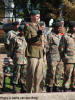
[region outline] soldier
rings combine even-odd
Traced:
[[[19,22],[13,22],[12,25],[11,30],[6,33],[5,38],[5,46],[7,50],[8,57],[11,57],[11,51],[10,53],[11,43],[12,41],[11,40],[13,37],[14,39],[15,35],[16,37],[19,32],[18,29],[20,25]]]
[[[71,90],[75,91],[75,21],[70,21],[69,26],[69,32],[65,35],[62,37],[60,44],[60,48],[59,48],[61,52],[60,53],[62,58],[64,62],[64,79],[63,86],[66,92],[67,91]]]
[[[56,22],[54,23],[53,24],[53,33],[51,33],[50,38],[48,41],[49,43],[49,50],[47,54],[47,62],[48,66],[46,78],[47,92],[58,91],[60,91],[60,86],[58,77],[60,76],[58,75],[57,74],[57,69],[60,64],[61,59],[60,58],[59,48],[58,50],[59,46],[59,44],[61,39],[61,35],[59,34],[62,28],[62,26],[61,22]]]
[[[13,73],[13,82],[14,92],[18,92],[16,88],[19,83],[21,86],[21,92],[26,92],[26,70],[27,60],[25,56],[25,52],[27,45],[27,44],[24,37],[24,30],[23,32],[24,28],[24,25],[21,25],[19,28],[20,33],[16,36],[18,37],[13,38],[12,41],[13,50],[10,50],[13,52],[11,52],[13,55],[12,54],[14,66]]]
[[[0,94],[2,94],[4,89],[3,85],[4,79],[3,67],[0,63]],[[0,62],[1,64],[1,59]]]
[[[43,75],[43,71],[42,73],[43,69],[43,53],[42,42],[41,37],[42,33],[41,29],[39,32],[40,27],[38,23],[38,21],[40,17],[40,11],[38,10],[32,10],[31,15],[31,21],[27,26],[26,24],[25,33],[26,34],[25,37],[27,41],[28,47],[27,45],[26,55],[28,60],[27,73],[27,92],[40,92],[40,82],[42,81]]]
[[[47,40],[47,36],[45,28],[46,28],[45,22],[42,21],[38,24],[40,25],[40,29],[41,29],[43,33],[41,37],[42,42],[43,54],[43,79],[41,83],[42,91],[45,92],[46,92],[45,85],[46,73],[47,65],[46,54],[46,50]]]
[[[60,21],[62,25],[62,29],[60,33],[62,37],[66,32],[66,28],[64,26],[65,22],[64,24],[64,18],[61,18],[57,21]]]

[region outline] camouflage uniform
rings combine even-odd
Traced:
[[[46,74],[47,64],[46,55],[46,51],[47,39],[47,34],[46,36],[47,31],[45,26],[45,22],[41,21],[42,22],[39,22],[40,27],[43,33],[41,37],[42,42],[43,54],[43,70],[44,68],[43,73],[43,77],[42,81],[40,85],[42,90],[42,92],[46,92],[45,84]]]
[[[4,77],[3,68],[2,64],[0,66],[0,92],[1,94],[1,90],[3,87]],[[2,62],[0,60],[0,62],[1,64]]]
[[[10,30],[7,34],[6,32],[5,39],[5,45],[9,46],[5,49],[7,49],[8,58],[9,57],[11,56],[10,47],[11,49],[12,38],[16,37],[19,32],[17,30],[17,32],[13,30]]]
[[[20,81],[20,85],[21,84],[25,87],[22,87],[26,89],[26,70],[27,60],[25,56],[25,52],[27,45],[26,41],[25,40],[24,36],[20,36],[18,35],[17,37],[13,38],[12,42],[13,48],[13,53],[14,51],[13,56],[14,69],[13,72],[13,84],[17,85]]]
[[[53,87],[60,87],[59,81],[58,77],[59,79],[59,75],[57,73],[57,69],[60,64],[60,59],[59,46],[61,38],[61,35],[60,34],[52,33],[51,32],[50,39],[48,40],[49,44],[49,50],[47,54],[47,61],[48,67],[47,71],[46,82],[47,86],[51,87],[55,86]]]
[[[42,42],[43,54],[43,79],[41,83],[41,87],[43,92],[46,92],[45,83],[46,75],[47,65],[46,52],[47,39],[47,37],[44,33],[41,38],[42,38]]]
[[[60,44],[60,49],[61,53],[60,51],[61,55],[61,56],[64,62],[64,78],[63,87],[66,87],[64,88],[69,89],[71,86],[71,88],[75,88],[75,34],[68,33],[62,37]]]

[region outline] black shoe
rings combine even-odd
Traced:
[[[53,92],[53,87],[50,87],[50,92]]]
[[[47,86],[46,91],[49,92],[50,92],[50,88],[51,87]]]
[[[61,86],[60,88],[60,92],[64,92],[64,90]]]
[[[20,83],[21,90],[20,93],[26,93],[26,86],[25,85]]]
[[[21,92],[17,90],[16,87],[18,86],[14,85],[13,86],[13,93],[19,93]]]
[[[21,89],[20,93],[26,93],[26,91],[27,90]]]
[[[3,89],[1,87],[0,89],[0,94],[4,93],[3,92]]]
[[[60,92],[60,87],[54,86],[53,89],[54,92]]]
[[[56,87],[56,92],[60,92],[60,87]]]
[[[53,87],[50,87],[48,85],[46,91],[49,92],[53,92]]]
[[[71,91],[74,92],[75,92],[75,88],[72,88]]]
[[[69,88],[65,88],[65,92],[71,92],[71,89]]]

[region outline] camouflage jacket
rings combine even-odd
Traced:
[[[59,48],[60,46],[59,50],[60,48],[60,53],[62,53],[62,55],[65,55],[61,58],[65,61],[63,62],[70,63],[75,63],[75,34],[68,33],[64,35],[61,40],[60,44]]]
[[[49,51],[50,60],[52,61],[56,60],[54,61],[60,61],[60,57],[59,46],[61,38],[61,35],[59,34],[53,33],[52,32],[48,41],[49,49],[48,53]]]
[[[15,37],[17,38],[13,38],[12,43],[13,50],[11,50],[13,53],[13,60],[14,64],[27,64],[27,61],[25,56],[25,52],[27,45],[26,41],[25,40],[24,36],[20,37],[20,36]]]
[[[19,34],[20,33],[13,30],[9,31],[8,33],[6,33],[6,35],[5,35],[5,46],[7,50],[7,53],[9,57],[11,57],[11,52],[10,53],[11,43],[12,43],[12,38],[15,38],[17,36],[17,34]],[[7,47],[6,46],[7,46]]]
[[[9,45],[10,43],[11,38],[13,38],[20,32],[17,32],[13,30],[9,31],[7,34],[6,32],[5,39],[5,43]]]

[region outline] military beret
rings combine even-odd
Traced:
[[[41,26],[45,26],[45,22],[44,21],[40,21],[42,22],[39,22],[40,27]]]
[[[58,27],[62,26],[62,23],[58,21],[57,21],[53,23],[52,26],[53,27]]]
[[[24,27],[24,25],[20,25],[19,29],[20,31],[24,30],[25,25]]]
[[[59,18],[58,21],[64,21],[64,18]]]
[[[70,21],[69,23],[69,27],[75,27],[75,21]]]
[[[31,16],[32,15],[40,14],[40,11],[38,10],[32,10],[31,12]]]
[[[19,22],[17,21],[15,22],[13,22],[12,25],[15,26],[19,24]]]

